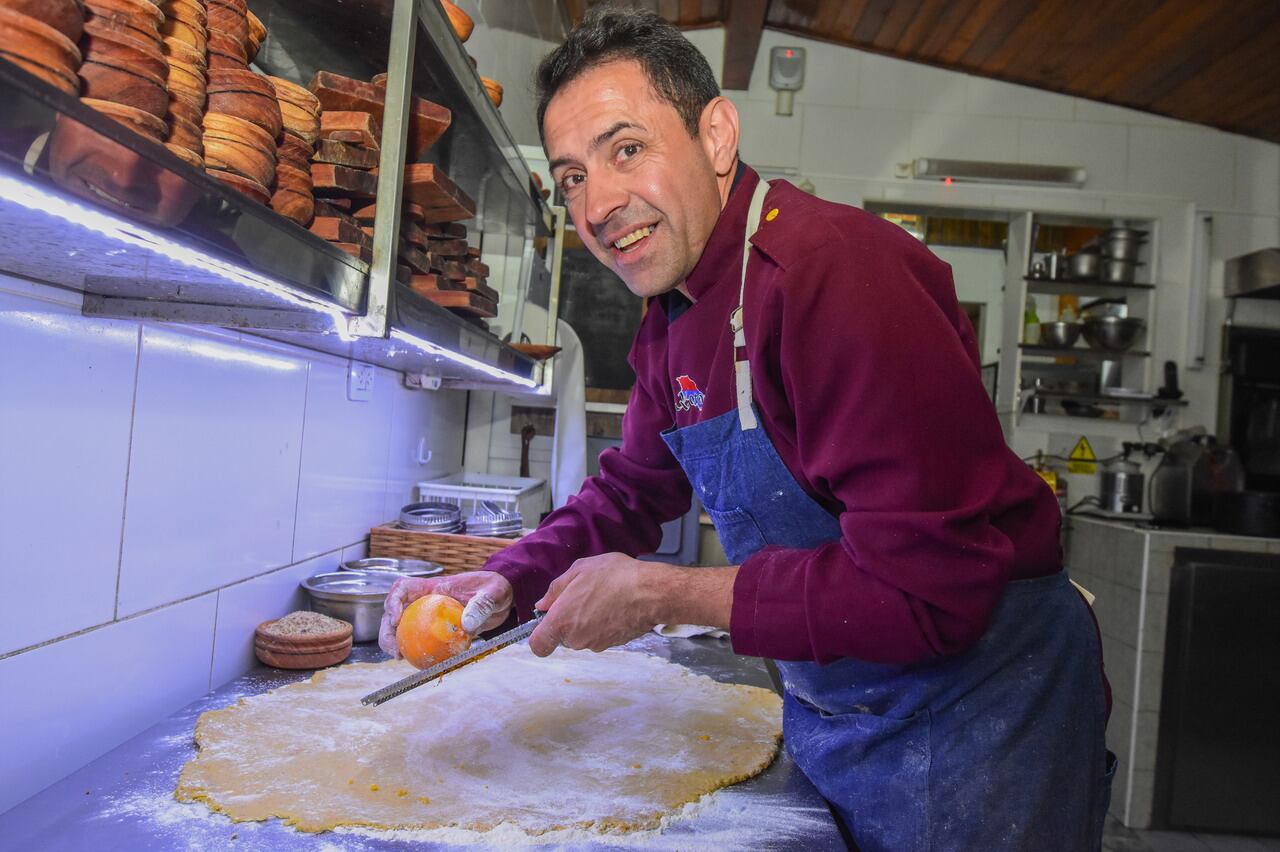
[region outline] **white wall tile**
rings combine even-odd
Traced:
[[[143,331],[119,595],[119,614],[125,615],[208,590],[291,563],[307,363],[276,348],[218,336],[146,326]]]
[[[82,318],[73,307],[0,291],[0,563],[6,567],[4,595],[0,597],[0,654],[112,620],[114,610],[137,352],[138,324]]]
[[[1188,128],[1195,125],[1156,114],[1082,98],[1075,98],[1075,118],[1080,121],[1093,122],[1102,122],[1161,127]]]
[[[796,105],[792,116],[777,116],[773,102],[746,100],[731,92],[740,117],[740,155],[743,161],[754,167],[798,167],[800,160],[801,133],[804,122],[804,105]]]
[[[1245,212],[1274,214],[1280,210],[1280,145],[1240,136],[1232,136],[1235,146],[1235,178],[1234,209]]]
[[[1231,137],[1216,130],[1167,127],[1136,126],[1130,129],[1128,191],[1141,194],[1167,196],[1194,200],[1202,207],[1213,209],[1231,209],[1234,192],[1234,152]]]
[[[297,519],[292,562],[297,562],[343,546],[367,535],[370,528],[382,521],[386,482],[388,441],[395,384],[383,370],[376,375],[371,400],[356,403],[347,399],[347,364],[319,358],[311,363],[306,396],[306,413],[297,504]]]
[[[248,671],[258,664],[253,648],[255,630],[262,622],[280,617],[294,611],[310,609],[306,594],[298,584],[308,577],[327,571],[338,570],[341,554],[339,550],[219,590],[209,688],[214,689]]]
[[[208,689],[216,595],[206,595],[0,660],[0,745],[0,813],[152,725],[157,720],[199,697]]]
[[[345,563],[365,558],[368,556],[368,540],[367,538],[343,548],[341,552],[341,562]]]
[[[1128,128],[1122,125],[1044,120],[1021,120],[1019,127],[1019,162],[1086,167],[1088,175],[1084,189],[1090,192],[1124,191],[1127,169],[1128,145]]]
[[[935,112],[914,112],[913,116],[910,143],[911,158],[928,157],[968,160],[1007,162],[1016,161],[1018,156],[1018,120],[1009,118],[964,116]]]
[[[1075,118],[1075,98],[1030,87],[974,76],[965,76],[965,110],[966,114],[1051,119],[1069,121]]]
[[[895,163],[911,160],[911,139],[912,117],[910,113],[892,110],[855,110],[850,108],[810,105],[804,108],[805,125],[801,141],[801,171],[808,174],[888,178],[893,176]]]
[[[407,389],[397,385],[392,395],[392,414],[388,451],[386,493],[381,515],[382,522],[394,520],[402,506],[417,499],[416,486],[419,481],[458,472],[462,466],[466,394],[454,391],[425,392]],[[419,446],[423,444],[430,457],[426,464],[419,464]]]
[[[797,104],[855,105],[864,53],[853,49],[802,38],[787,33],[765,30],[752,73],[750,92],[753,98],[774,102],[777,93],[768,85],[770,56],[773,47],[799,47],[806,51],[805,79],[802,88],[793,95]]]
[[[966,75],[872,53],[863,53],[857,84],[857,105],[862,108],[903,109],[926,113],[961,115],[966,111]]]

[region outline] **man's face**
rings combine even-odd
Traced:
[[[633,293],[646,298],[660,294],[683,282],[696,264],[719,215],[721,204],[715,171],[705,139],[691,137],[675,108],[655,94],[639,62],[621,59],[589,70],[557,92],[548,105],[542,126],[553,178],[562,189],[571,217],[583,242],[601,262],[618,274]]]

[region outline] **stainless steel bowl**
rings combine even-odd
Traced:
[[[387,557],[372,557],[343,563],[340,567],[346,571],[361,571],[389,573],[397,576],[428,577],[444,573],[444,567],[440,564],[423,560],[391,558]]]
[[[1083,327],[1079,322],[1056,321],[1040,323],[1041,345],[1056,348],[1071,348],[1080,337]]]
[[[376,640],[384,610],[384,601],[398,575],[382,572],[337,571],[319,574],[302,581],[300,585],[308,594],[314,611],[352,623],[354,643]]]
[[[399,521],[402,528],[439,533],[452,533],[461,531],[463,523],[460,507],[452,504],[439,501],[428,501],[409,504],[401,508]]]
[[[1083,336],[1091,348],[1113,352],[1121,352],[1131,348],[1139,333],[1145,328],[1145,321],[1139,318],[1108,316],[1087,317],[1083,324]]]

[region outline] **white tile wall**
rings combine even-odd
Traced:
[[[209,594],[0,660],[0,745],[0,813],[146,728],[155,721],[198,697],[208,689],[217,595]]]
[[[11,569],[0,608],[0,812],[252,665],[251,636],[256,623],[302,606],[296,583],[305,576],[366,554],[368,530],[419,476],[409,452],[425,437],[438,475],[461,468],[465,393],[405,391],[396,374],[379,370],[372,403],[346,401],[344,362],[234,333],[83,319],[76,295],[0,276],[0,556]],[[293,558],[295,537],[301,549],[320,548],[317,559]]]
[[[740,154],[744,161],[757,164],[762,168],[775,167],[798,167],[800,162],[801,136],[805,106],[796,104],[793,116],[777,116],[773,102],[747,100],[730,93],[731,97],[738,109],[740,122]]]
[[[138,324],[82,319],[76,307],[30,298],[30,288],[14,288],[20,292],[0,290],[0,564],[5,565],[5,591],[0,597],[0,654],[109,621],[114,613],[138,339]],[[75,340],[94,340],[94,347],[72,345]]]
[[[376,371],[371,400],[356,403],[347,399],[347,362],[319,358],[311,362],[306,391],[305,424],[302,435],[301,473],[298,481],[297,520],[291,561],[298,562],[340,547],[368,534],[369,528],[383,521],[388,451],[393,394],[396,381],[387,371]]]
[[[803,114],[808,122],[809,132],[802,134],[800,168],[802,173],[822,175],[862,175],[886,178],[892,175],[895,163],[909,161],[911,148],[912,114],[906,111],[882,109],[872,110],[833,106],[811,105],[805,107]],[[773,156],[768,151],[758,154],[761,158]]]
[[[1194,200],[1206,208],[1228,210],[1234,207],[1234,149],[1231,137],[1219,131],[1201,128],[1134,126],[1129,130],[1129,176],[1127,190],[1136,194],[1179,197]]]
[[[380,522],[394,519],[402,506],[417,499],[416,486],[420,481],[446,475],[456,470],[463,451],[465,409],[462,405],[442,406],[438,404],[438,392],[416,391],[399,387],[399,376],[388,376],[388,380],[395,383],[395,392],[392,396],[391,430],[388,445],[386,492]],[[430,459],[422,464],[419,459],[428,454]]]
[[[131,614],[291,563],[308,361],[260,344],[240,342],[237,338],[146,327],[143,332],[119,594],[119,615]]]
[[[243,674],[257,664],[252,642],[258,624],[298,610],[310,609],[306,594],[298,584],[308,577],[327,571],[337,570],[342,560],[342,548],[289,567],[222,588],[217,593],[217,613],[209,688],[215,688]]]
[[[1128,163],[1128,130],[1127,126],[1058,120],[1024,119],[1019,122],[1019,158],[1020,162],[1085,167],[1088,172],[1086,187],[1092,191],[1124,192]]]

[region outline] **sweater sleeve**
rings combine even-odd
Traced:
[[[532,617],[533,606],[552,581],[579,559],[613,551],[635,556],[654,552],[661,540],[661,525],[689,510],[692,494],[688,481],[660,434],[672,424],[672,414],[660,376],[650,362],[654,358],[643,326],[629,359],[638,376],[622,422],[623,445],[605,450],[599,457],[599,474],[586,479],[579,493],[545,519],[533,533],[491,557],[485,567],[509,578],[515,592],[517,616],[521,621]]]
[[[830,251],[811,253],[766,297],[764,335],[778,343],[763,357],[764,381],[777,381],[793,409],[800,470],[791,470],[808,491],[826,496],[837,508],[841,538],[815,549],[764,548],[743,562],[735,583],[730,631],[738,653],[788,660],[828,661],[843,656],[901,665],[966,649],[983,634],[1006,583],[1013,557],[1013,543],[990,522],[1011,466],[996,415],[981,383],[972,329],[956,301],[949,267],[909,237],[855,242],[833,233]]]

